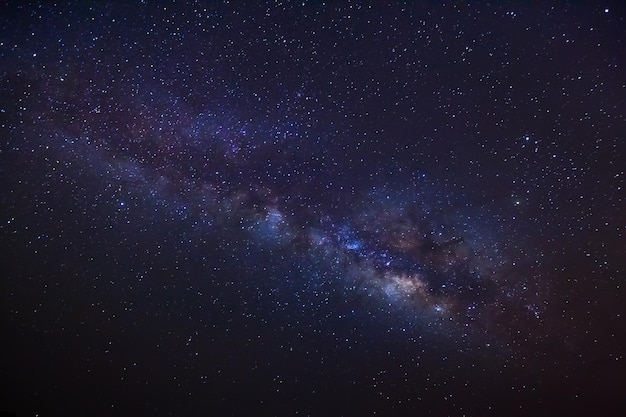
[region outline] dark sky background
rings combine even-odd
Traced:
[[[0,7],[0,236],[2,264],[2,346],[0,411],[20,416],[83,415],[242,415],[404,415],[624,415],[626,224],[624,169],[626,165],[626,9],[617,2],[532,3],[528,2],[443,3],[279,2],[124,2],[3,3]]]

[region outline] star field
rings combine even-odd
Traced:
[[[588,415],[597,411],[620,416],[626,343],[623,332],[626,213],[624,206],[626,69],[624,7],[612,2],[548,5],[505,3],[464,4],[327,2],[217,3],[132,2],[3,5],[0,36],[0,239],[2,243],[4,343],[0,410],[11,415],[389,415]]]

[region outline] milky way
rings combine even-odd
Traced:
[[[23,415],[37,413],[206,415],[491,415],[592,412],[600,402],[617,406],[624,358],[623,314],[624,190],[623,183],[626,83],[624,76],[624,9],[612,4],[548,7],[510,4],[448,5],[413,4],[379,5],[309,3],[168,5],[142,1],[52,6],[6,6],[0,38],[0,98],[2,201],[0,227],[6,276],[5,319],[8,331],[6,390],[0,409]]]
[[[505,297],[513,289],[510,283],[500,282],[499,276],[507,260],[497,253],[498,235],[483,241],[471,214],[459,214],[460,208],[428,189],[433,187],[421,178],[413,178],[409,185],[399,191],[386,184],[378,191],[375,180],[363,185],[341,186],[333,190],[332,181],[321,190],[318,198],[307,196],[306,185],[293,184],[288,179],[283,187],[266,186],[264,181],[249,180],[260,155],[265,155],[265,162],[279,171],[301,157],[294,151],[286,152],[285,132],[255,129],[251,135],[235,121],[209,122],[204,114],[175,123],[154,151],[146,137],[161,137],[161,127],[147,124],[138,137],[129,135],[124,139],[141,151],[128,157],[125,143],[123,153],[111,152],[108,140],[99,145],[87,135],[78,137],[63,133],[51,143],[61,142],[58,157],[68,160],[80,174],[103,176],[113,193],[113,204],[123,217],[135,209],[134,200],[152,201],[155,206],[163,206],[174,221],[185,219],[193,220],[193,240],[211,232],[221,234],[235,230],[240,239],[229,243],[236,247],[258,246],[269,254],[269,261],[281,262],[281,251],[292,251],[296,257],[311,254],[327,268],[334,270],[345,297],[367,297],[384,306],[408,310],[427,321],[458,320],[468,323],[493,312],[494,306],[517,309],[521,306],[519,297]],[[541,294],[537,293],[528,303],[525,315],[539,319]],[[130,120],[120,121],[118,116],[113,122],[102,118],[97,124],[121,123],[132,124]],[[277,147],[278,156],[268,157],[266,146]],[[309,277],[304,272],[300,278],[304,287],[308,284]],[[269,143],[258,140],[257,136],[274,138]],[[179,165],[169,162],[169,158],[187,161]],[[159,217],[151,219],[151,227],[158,227]]]

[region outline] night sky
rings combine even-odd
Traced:
[[[626,380],[626,187],[626,8],[617,2],[392,3],[253,2],[167,3],[149,1],[79,2],[39,5],[15,1],[0,5],[0,232],[2,333],[0,411],[18,416],[85,415],[353,416],[624,415]]]

